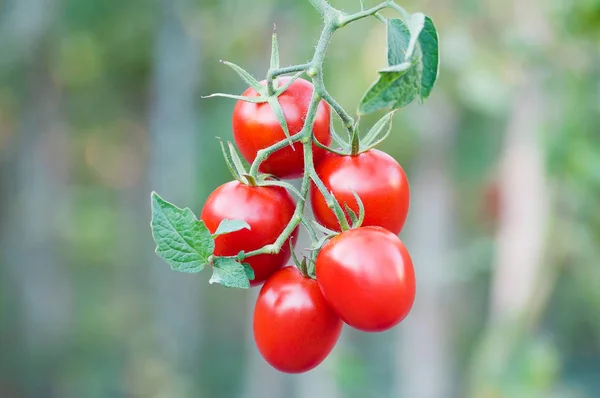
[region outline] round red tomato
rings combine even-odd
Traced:
[[[219,256],[229,256],[236,255],[243,250],[247,252],[258,249],[275,241],[290,221],[295,210],[295,204],[291,196],[285,189],[278,187],[256,187],[245,185],[237,181],[233,181],[220,186],[209,196],[202,210],[201,218],[213,234],[223,219],[247,221],[252,230],[245,229],[219,236],[215,240],[215,246],[214,255]],[[255,279],[250,281],[252,286],[256,286],[265,280],[274,272],[286,264],[291,255],[289,239],[295,244],[298,236],[298,229],[296,229],[278,254],[268,254],[253,256],[244,261],[254,269]]]
[[[254,161],[258,151],[286,139],[284,132],[271,107],[268,103],[252,103],[241,100],[236,103],[233,114],[233,131],[234,139],[244,158],[249,162]],[[313,84],[303,79],[296,79],[278,99],[287,122],[289,132],[292,136],[302,130],[313,90]],[[292,146],[288,146],[275,152],[265,161],[261,164],[260,171],[282,178],[295,178],[302,175],[304,168],[302,143],[298,142]],[[315,136],[321,144],[329,145],[331,141],[330,128],[330,110],[327,102],[321,101],[318,107],[313,129]],[[316,165],[324,156],[325,151],[313,145],[314,161]],[[249,97],[257,97],[258,93],[252,88],[248,88],[242,95]],[[280,87],[289,81],[290,77],[283,77],[278,79]]]
[[[410,196],[409,184],[405,173],[400,165],[389,155],[376,149],[372,149],[354,156],[345,156],[329,153],[316,168],[317,173],[322,180],[328,191],[332,193],[343,207],[345,202],[357,215],[359,207],[352,193],[353,189],[361,199],[365,208],[365,217],[362,226],[379,226],[387,229],[395,234],[399,234],[405,222],[409,210]],[[331,229],[340,231],[339,224],[334,214],[328,207],[323,196],[313,184],[310,192],[311,204],[316,220],[323,225]]]
[[[330,307],[323,296],[316,281],[303,276],[296,267],[290,266],[277,271],[266,281],[259,294],[254,311],[253,326],[254,336],[258,349],[267,362],[280,371],[288,373],[301,373],[312,369],[320,364],[329,354],[338,340],[343,324],[339,317]]]
[[[319,286],[328,303],[348,325],[363,331],[374,332],[383,331],[391,328],[403,320],[409,313],[415,298],[415,277],[411,258],[406,248],[397,236],[385,229],[378,227],[363,227],[344,232],[338,235],[325,244],[316,259],[316,275]]]

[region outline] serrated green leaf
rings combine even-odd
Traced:
[[[392,66],[404,63],[406,59],[406,52],[408,48],[411,36],[408,28],[401,19],[391,19],[388,21],[387,36],[387,41],[388,65]]]
[[[358,109],[359,114],[366,114],[385,109],[391,110],[400,108],[407,105],[414,100],[419,93],[419,76],[418,65],[415,61],[410,68],[403,72],[382,72],[378,81],[373,85],[369,89],[362,99]]]
[[[219,225],[213,236],[216,236],[238,231],[242,229],[246,229],[251,230],[250,225],[246,221],[240,220],[233,220],[223,219]]]
[[[255,273],[251,266],[250,265],[246,263],[242,263],[243,267],[244,265],[244,270],[248,279],[250,280],[254,280],[255,278]]]
[[[197,219],[189,208],[181,209],[163,199],[153,191],[151,196],[152,214],[151,228],[153,237],[157,246],[156,253],[168,263],[173,270],[183,272],[200,272],[207,263],[214,250],[214,241],[203,221]]]
[[[422,55],[422,64],[423,64],[421,76],[421,91],[420,95],[422,101],[428,98],[439,75],[439,50],[438,33],[430,17],[425,17],[425,21],[424,26],[418,38],[419,43]]]
[[[245,266],[234,259],[226,257],[215,257],[213,263],[213,273],[209,283],[212,284],[217,283],[230,288],[249,288],[250,286],[249,280]]]

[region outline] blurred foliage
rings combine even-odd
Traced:
[[[66,171],[47,184],[60,186],[65,213],[53,208],[42,209],[51,222],[49,237],[61,274],[69,287],[69,324],[56,324],[59,337],[47,338],[26,312],[27,300],[40,298],[23,287],[33,275],[18,274],[19,260],[0,256],[0,398],[73,397],[230,397],[243,395],[252,352],[247,309],[252,294],[205,286],[193,308],[202,314],[200,331],[185,368],[173,368],[161,355],[156,332],[156,283],[147,274],[153,247],[149,234],[148,174],[153,143],[148,126],[157,89],[153,85],[159,32],[165,16],[164,2],[153,0],[54,0],[7,0],[0,3],[0,223],[4,231],[0,254],[8,253],[13,224],[33,223],[37,220],[12,220],[11,213],[31,191],[25,174],[15,172],[29,147],[59,148],[59,154],[43,165],[50,169],[64,160]],[[495,223],[486,207],[485,190],[494,182],[507,125],[524,67],[533,68],[540,78],[549,107],[541,137],[552,195],[549,240],[544,256],[548,270],[557,276],[540,322],[510,345],[508,367],[483,376],[486,397],[596,397],[600,388],[600,64],[600,0],[554,0],[539,2],[547,33],[530,41],[514,35],[515,16],[503,4],[470,0],[408,1],[405,8],[431,14],[441,35],[442,74],[430,101],[422,108],[412,105],[396,115],[392,137],[381,147],[399,160],[411,177],[415,172],[419,155],[432,137],[422,137],[421,119],[444,103],[455,121],[447,154],[457,223],[453,227],[457,247],[439,272],[446,288],[454,289],[453,330],[446,331],[452,340],[455,390],[454,396],[463,396],[471,361],[489,346],[478,344],[487,319]],[[200,99],[211,92],[243,92],[244,84],[219,59],[237,62],[259,77],[267,71],[272,23],[276,22],[283,65],[309,60],[319,32],[320,20],[307,1],[181,0],[178,19],[201,53],[195,106],[200,140],[190,167],[198,168],[198,181],[180,181],[195,186],[198,194],[193,203],[181,203],[197,212],[212,189],[229,178],[214,136],[231,139],[230,116],[234,103],[223,99]],[[385,29],[376,19],[352,25],[335,36],[326,65],[326,85],[343,106],[352,111],[385,62]],[[388,397],[394,385],[392,334],[368,336],[350,331],[324,372],[335,381],[343,397]],[[58,123],[43,128],[58,130],[66,140],[46,143],[26,133],[33,102],[48,90],[57,101]],[[509,332],[498,330],[487,343],[503,345]],[[176,281],[190,278],[196,286],[207,285],[207,277],[182,275]],[[332,4],[354,11],[360,3],[337,0]],[[35,303],[41,310],[56,297],[51,293]],[[379,115],[363,117],[361,127],[366,131]],[[285,392],[294,383],[291,378],[282,378]],[[265,383],[277,376],[267,372]]]

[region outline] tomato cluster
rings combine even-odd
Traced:
[[[408,181],[402,167],[390,156],[374,148],[355,155],[341,155],[313,146],[314,168],[323,184],[345,210],[349,222],[352,218],[348,209],[358,215],[360,208],[355,196],[360,197],[364,210],[363,225],[342,232],[338,220],[321,193],[315,186],[311,186],[309,197],[316,220],[326,228],[340,232],[325,242],[313,260],[314,275],[287,265],[297,238],[297,227],[277,254],[262,254],[244,259],[254,270],[255,276],[251,286],[263,284],[255,306],[253,327],[256,344],[266,361],[281,372],[296,373],[308,371],[322,362],[329,354],[338,340],[343,323],[363,331],[378,332],[394,327],[408,315],[415,297],[415,277],[411,258],[406,248],[397,236],[405,223],[410,201]],[[214,255],[229,256],[258,249],[274,242],[286,227],[294,215],[295,202],[286,190],[278,186],[262,186],[233,181],[218,188],[211,194],[202,211],[201,217],[212,234],[223,219],[244,220],[251,228],[216,237]],[[246,161],[252,162],[260,150],[287,138],[271,106],[267,103],[257,103],[239,100],[233,112],[233,130],[236,143]],[[291,135],[302,130],[313,90],[312,83],[298,78],[278,97]],[[298,142],[273,153],[260,167],[260,171],[279,178],[295,178],[304,173],[303,145]],[[321,100],[313,126],[313,134],[320,143],[327,145],[331,142],[329,106]],[[251,87],[243,94],[247,97],[258,96]]]

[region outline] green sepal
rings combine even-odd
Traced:
[[[332,230],[324,226],[313,220],[313,224],[317,230],[318,230],[326,235],[336,235],[340,233],[337,231]]]
[[[235,179],[241,182],[243,182],[242,176],[241,175],[236,168],[230,153],[225,147],[223,142],[218,136],[217,138],[219,141],[224,159],[227,167],[234,178]]]
[[[301,72],[298,72],[294,75],[282,86],[277,88],[275,92],[274,96],[278,96],[277,97],[287,90],[300,76],[306,72],[302,71],[299,71]]]
[[[256,79],[249,73],[239,66],[233,63],[226,61],[220,61],[224,64],[232,68],[243,80],[259,94],[265,94],[265,86],[260,84],[258,80]]]
[[[385,140],[390,134],[392,130],[393,123],[393,116],[396,111],[391,111],[382,117],[369,131],[361,143],[361,152],[367,151],[377,146]],[[385,133],[380,136],[381,131],[385,128],[387,124],[387,129]]]
[[[268,101],[285,135],[288,140],[290,145],[293,149],[293,143],[288,127],[283,110],[276,96],[272,97],[268,97]]]
[[[234,145],[230,142],[228,142],[229,152],[234,166],[239,175],[243,178],[246,173],[246,168],[237,150]]]
[[[358,228],[361,226],[364,221],[365,215],[365,211],[364,204],[362,200],[357,193],[353,190],[351,190],[352,193],[355,198],[356,201],[359,208],[358,216],[356,221],[354,222],[353,223],[352,228]]]
[[[348,215],[349,216],[352,228],[354,228],[354,226],[358,220],[358,218],[356,214],[347,203],[344,204],[346,212]]]
[[[274,27],[272,37],[272,48],[270,62],[270,67],[272,70],[277,69],[280,67],[279,49],[278,46],[276,30],[276,26],[274,23]]]
[[[250,97],[246,96],[234,95],[222,93],[215,93],[213,94],[200,97],[204,99],[207,98],[212,98],[219,97],[232,99],[239,100],[252,103],[264,103],[268,100],[264,97]]]
[[[258,182],[259,187],[260,186],[274,186],[283,188],[295,194],[298,198],[302,198],[303,196],[298,189],[291,184],[285,181],[268,179],[269,180],[263,180]]]

